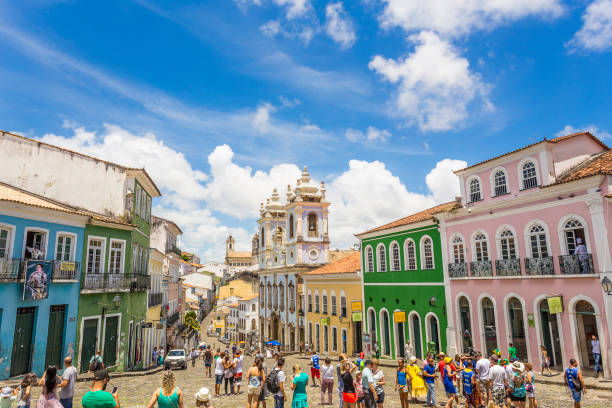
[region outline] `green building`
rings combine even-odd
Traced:
[[[364,327],[372,345],[377,341],[380,351],[381,357],[396,358],[404,355],[405,344],[409,340],[417,358],[423,358],[428,350],[445,351],[447,346],[446,330],[447,324],[444,267],[445,251],[442,244],[440,228],[435,216],[455,208],[458,204],[454,202],[440,205],[356,235],[360,239],[362,255],[363,285],[363,297],[366,322]]]
[[[145,348],[143,343],[148,303],[147,291],[151,288],[151,278],[148,270],[149,262],[151,206],[152,197],[160,196],[159,192],[144,170],[125,180],[128,184],[125,216],[117,218],[100,216],[86,225],[77,328],[77,338],[74,354],[79,372],[87,372],[91,358],[97,350],[101,351],[105,367],[114,371],[137,370],[147,365],[149,357],[141,354]]]

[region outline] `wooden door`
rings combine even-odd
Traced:
[[[116,365],[117,343],[118,323],[119,319],[117,315],[113,317],[108,317],[107,316],[105,326],[104,351],[103,355],[105,355],[103,359],[105,367],[108,367]]]
[[[17,311],[11,361],[10,374],[11,377],[21,375],[30,371],[31,363],[31,352],[33,329],[34,323],[35,307],[27,307],[25,308],[18,308]]]
[[[91,358],[95,355],[96,351],[98,331],[98,319],[88,319],[84,320],[83,324],[81,344],[81,357],[80,372],[83,373],[88,371],[89,367],[89,362]]]
[[[57,366],[59,368],[63,366],[62,352],[63,350],[63,343],[66,305],[52,305],[50,310],[46,352],[45,367],[53,365]]]

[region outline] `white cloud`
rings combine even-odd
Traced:
[[[303,16],[311,11],[311,7],[310,0],[273,0],[276,5],[282,6],[286,6],[287,10],[286,15],[287,19],[291,19],[298,18]]]
[[[358,130],[350,128],[349,128],[345,131],[345,135],[346,139],[352,142],[358,142],[363,140],[364,136],[362,132]]]
[[[602,130],[597,126],[593,125],[588,125],[576,128],[570,125],[566,125],[564,128],[556,133],[555,136],[558,137],[580,132],[587,131],[589,132],[599,139],[604,140],[612,138],[612,136],[608,131]]]
[[[388,130],[384,129],[381,130],[374,127],[373,126],[369,126],[367,130],[366,137],[368,141],[378,141],[385,142],[391,137],[391,133]]]
[[[583,26],[566,45],[571,52],[579,50],[592,51],[599,52],[609,50],[612,46],[612,0],[594,0],[586,9],[582,17],[583,22]]]
[[[336,3],[331,3],[326,6],[326,17],[325,30],[330,37],[344,49],[350,48],[356,42],[356,37],[351,19],[344,9],[341,1]]]
[[[276,108],[269,103],[262,103],[257,107],[255,112],[253,115],[252,125],[259,133],[264,134],[268,133],[271,127],[270,124],[270,117],[271,113],[275,112]]]
[[[463,123],[468,114],[468,105],[480,98],[486,107],[490,107],[487,97],[488,87],[481,79],[479,75],[470,71],[468,59],[460,56],[451,44],[432,32],[422,32],[409,37],[409,41],[415,45],[414,51],[406,58],[386,59],[380,55],[373,58],[369,64],[369,68],[375,71],[392,83],[399,83],[395,104],[396,114],[407,119],[409,125],[417,124],[422,131],[437,131],[448,130]]]
[[[271,20],[261,26],[260,25],[260,29],[264,35],[271,37],[273,37],[279,33],[281,29],[281,24],[279,20]]]
[[[561,0],[419,0],[383,0],[386,4],[380,19],[381,25],[385,28],[400,27],[409,32],[424,30],[431,30],[446,35],[462,35],[478,29],[491,29],[497,26],[530,16],[556,17],[562,14],[564,9]]]
[[[467,162],[462,160],[444,159],[436,163],[435,167],[426,175],[426,183],[429,190],[432,194],[433,199],[439,203],[453,201],[460,192],[460,187],[458,177],[452,172],[467,167]]]

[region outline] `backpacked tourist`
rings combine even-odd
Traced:
[[[538,406],[535,395],[535,389],[534,385],[535,381],[535,374],[533,371],[533,365],[529,362],[525,362],[525,384],[526,396],[529,403],[529,408],[537,408]]]
[[[580,408],[582,395],[587,393],[586,387],[583,378],[581,370],[578,367],[578,362],[574,359],[570,359],[569,366],[564,373],[564,379],[566,383],[570,390],[570,392],[574,401],[574,408]]]
[[[182,391],[176,384],[176,379],[174,373],[170,370],[165,370],[162,376],[162,386],[154,392],[146,408],[153,408],[157,404],[158,408],[184,408],[183,395]]]
[[[211,369],[213,358],[211,347],[209,344],[206,349],[204,353],[204,357],[205,373],[210,379],[211,376]]]
[[[512,406],[516,408],[525,408],[526,395],[525,378],[524,373],[525,369],[523,363],[516,361],[512,364],[513,372],[514,370],[513,376],[508,379],[510,387],[510,398],[512,402]]]

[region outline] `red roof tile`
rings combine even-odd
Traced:
[[[360,254],[359,250],[337,261],[328,264],[322,267],[309,272],[306,272],[305,275],[335,274],[346,273],[353,273],[358,271],[361,269]]]

